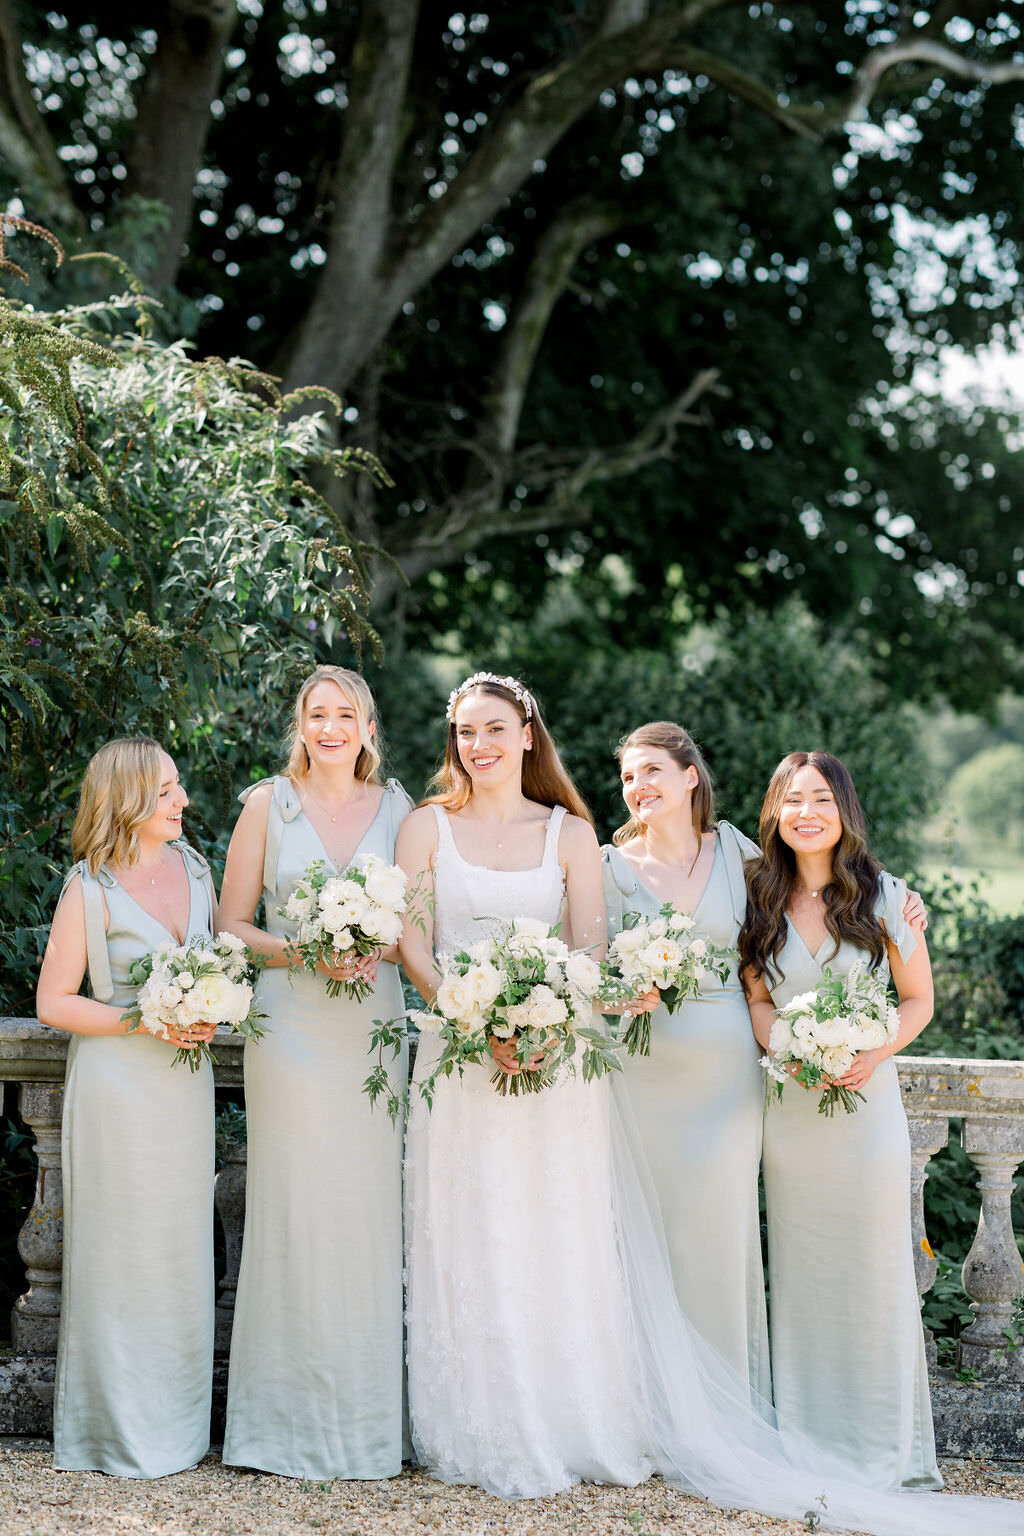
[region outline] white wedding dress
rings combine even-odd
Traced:
[[[530,1098],[499,1097],[484,1065],[438,1082],[431,1111],[413,1086],[407,1141],[406,1212],[409,1399],[413,1442],[423,1467],[445,1482],[474,1484],[505,1498],[549,1496],[581,1481],[635,1485],[656,1471],[677,1486],[718,1503],[797,1520],[813,1509],[824,1527],[899,1536],[1020,1536],[1024,1521],[1020,1503],[867,1487],[871,1469],[824,1463],[820,1453],[776,1424],[767,1403],[751,1403],[749,1386],[704,1342],[679,1311],[669,1260],[618,1075],[587,1084],[570,1076]],[[552,812],[541,866],[512,873],[468,864],[457,851],[447,814],[438,808],[438,847],[435,864],[435,947],[439,957],[477,941],[495,921],[528,915],[555,924],[565,899],[556,848],[563,810]],[[441,1048],[435,1036],[422,1036],[414,1081],[429,1076]]]

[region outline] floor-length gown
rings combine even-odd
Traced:
[[[97,1470],[121,1476],[156,1478],[196,1464],[209,1448],[214,1332],[213,1186],[214,1170],[214,1112],[212,1070],[205,1060],[194,1074],[186,1065],[172,1066],[177,1047],[143,1032],[109,1036],[72,1035],[68,1052],[62,1132],[64,1216],[62,1305],[54,1400],[55,1466],[65,1470]],[[81,862],[68,875],[82,878],[90,988],[95,999],[126,1009],[135,1003],[138,989],[129,979],[130,964],[176,938],[139,904],[105,867],[94,877]],[[212,935],[212,889],[207,862],[184,843],[173,843],[187,870],[190,902],[187,938]],[[104,932],[104,897],[110,924]]]
[[[472,1483],[506,1498],[550,1495],[583,1480],[632,1485],[656,1470],[677,1486],[722,1504],[798,1520],[813,1510],[822,1527],[896,1536],[1020,1536],[1021,1506],[1010,1501],[951,1498],[918,1490],[880,1491],[869,1486],[873,1469],[850,1463],[775,1425],[771,1409],[689,1324],[681,1309],[620,1073],[588,1084],[569,1076],[529,1098],[499,1097],[482,1064],[438,1083],[431,1112],[413,1088],[408,1129],[406,1201],[409,1394],[414,1445],[426,1470],[448,1483]],[[470,865],[458,852],[446,812],[438,808],[438,847],[435,862],[435,945],[439,956],[479,939],[494,921],[525,915],[554,923],[562,908],[562,883],[557,861],[558,809],[551,815],[542,865],[519,873]],[[422,1038],[414,1080],[428,1076],[441,1048],[435,1036]]]
[[[747,1373],[753,1388],[766,1399],[771,1392],[758,1194],[764,1095],[763,1072],[737,965],[732,966],[724,983],[711,971],[702,981],[699,994],[671,1014],[663,1004],[652,1014],[650,1054],[624,1058],[624,1072],[643,1152],[658,1199],[679,1302],[686,1316],[739,1374]],[[709,878],[695,909],[693,934],[721,947],[735,948],[747,901],[742,862],[758,854],[757,847],[731,824],[721,821]],[[664,901],[646,886],[617,847],[603,848],[605,897],[610,939],[621,930],[626,912],[657,916]]]
[[[372,1066],[367,1047],[372,1020],[397,1017],[405,1011],[397,966],[383,962],[371,994],[361,1001],[328,997],[325,976],[272,968],[261,974],[259,1000],[267,1015],[265,1038],[244,1048],[248,1151],[245,1227],[231,1346],[224,1462],[313,1479],[390,1477],[401,1471],[403,1452],[401,1126],[373,1108],[361,1087]],[[312,859],[331,864],[290,780],[277,777],[269,812],[264,877],[265,924],[270,933],[294,938],[296,925],[279,912]],[[348,862],[372,853],[392,863],[397,829],[411,805],[400,785],[390,780],[373,821]],[[399,1061],[393,1071],[403,1081],[407,1063]]]
[[[894,1059],[888,1058],[872,1073],[856,1113],[818,1114],[819,1095],[791,1083],[765,1113],[764,1168],[768,1224],[773,1375],[779,1411],[814,1442],[840,1451],[848,1460],[886,1469],[885,1482],[942,1486],[935,1456],[926,1361],[911,1239],[909,1134]],[[833,957],[834,941],[828,935],[814,957],[792,924],[776,965],[782,977],[770,990],[777,1007],[820,984],[825,966],[841,976],[866,955],[845,941]],[[889,874],[881,874],[876,913],[901,956],[908,959],[917,942],[903,915],[905,888]]]

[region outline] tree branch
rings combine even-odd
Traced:
[[[58,158],[43,117],[36,104],[25,73],[22,39],[11,0],[0,0],[0,157],[20,187],[27,216],[66,236],[84,229],[84,221],[74,203],[63,165]]]
[[[201,161],[211,121],[210,109],[220,85],[224,53],[237,16],[235,0],[165,0],[157,51],[147,71],[139,97],[138,115],[128,160],[127,191],[167,205],[170,225],[157,253],[155,267],[144,275],[157,287],[174,283],[193,216],[193,196],[196,172]]]
[[[850,91],[835,102],[822,107],[793,110],[809,124],[817,123],[822,131],[867,118],[871,103],[887,84],[885,77],[901,64],[912,63],[931,66],[930,72],[925,78],[919,70],[914,77],[915,88],[920,88],[922,79],[950,75],[982,84],[1000,84],[1024,80],[1024,61],[986,63],[966,57],[947,45],[922,37],[885,45],[869,51],[853,78]],[[901,82],[895,80],[885,94],[898,94]]]

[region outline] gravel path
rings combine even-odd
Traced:
[[[507,1503],[470,1488],[446,1487],[415,1471],[384,1482],[310,1483],[222,1467],[218,1457],[209,1455],[196,1469],[152,1482],[110,1478],[96,1473],[54,1472],[48,1446],[17,1440],[0,1447],[0,1533],[4,1536],[301,1536],[310,1531],[329,1536],[426,1536],[433,1531],[458,1536],[691,1536],[736,1536],[743,1531],[775,1536],[797,1536],[808,1529],[803,1522],[780,1521],[747,1512],[729,1513],[666,1488],[658,1479],[636,1489],[582,1486],[550,1499]],[[1024,1499],[1024,1471],[1008,1472],[977,1461],[943,1467],[951,1490]]]

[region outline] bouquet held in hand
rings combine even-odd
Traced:
[[[255,1005],[255,982],[263,963],[261,958],[252,955],[242,940],[230,932],[222,932],[214,939],[196,936],[183,945],[167,942],[130,965],[130,979],[140,988],[135,1006],[122,1016],[128,1023],[128,1033],[141,1028],[162,1039],[208,1024],[227,1025],[250,1040],[259,1040],[264,1032],[257,1022],[265,1016]],[[200,1043],[179,1048],[171,1064],[187,1061],[192,1071],[198,1070],[203,1057],[216,1061],[208,1044]]]
[[[638,996],[656,987],[669,1013],[675,1012],[686,999],[698,996],[701,982],[710,971],[725,982],[738,956],[736,951],[709,943],[700,936],[687,937],[695,925],[694,918],[665,902],[655,918],[646,918],[635,912],[626,912],[622,928],[609,945],[604,996],[610,1002]],[[621,1038],[630,1054],[650,1055],[650,1016],[649,1012],[627,1013],[622,1018],[629,1021]]]
[[[321,961],[336,968],[394,944],[401,934],[406,902],[406,876],[398,866],[389,865],[375,855],[367,855],[338,875],[329,875],[324,860],[312,860],[279,913],[296,922],[298,931],[293,947],[306,970],[315,972]],[[361,976],[345,979],[334,977],[327,979],[327,994],[333,998],[343,993],[360,1001],[372,991],[371,983]]]
[[[850,1114],[865,1097],[859,1090],[846,1089],[837,1080],[847,1071],[858,1052],[875,1049],[896,1039],[901,1024],[898,1012],[887,996],[887,974],[869,970],[858,959],[845,976],[835,976],[827,967],[817,989],[801,994],[779,1009],[770,1034],[769,1054],[761,1060],[766,1073],[766,1099],[779,1099],[790,1076],[809,1089],[821,1088],[818,1112],[832,1116],[839,1105]],[[789,1064],[800,1064],[792,1075],[785,1070]]]
[[[519,918],[443,963],[441,981],[431,1007],[410,1016],[422,1031],[439,1034],[445,1043],[433,1075],[420,1086],[429,1102],[437,1079],[489,1058],[489,1039],[513,1043],[521,1071],[515,1075],[496,1070],[491,1080],[500,1095],[539,1092],[565,1070],[575,1071],[578,1058],[585,1081],[620,1067],[615,1044],[595,1023],[594,1002],[602,982],[601,967],[585,953],[571,949],[540,920]],[[531,1069],[529,1062],[537,1056],[543,1059]]]

